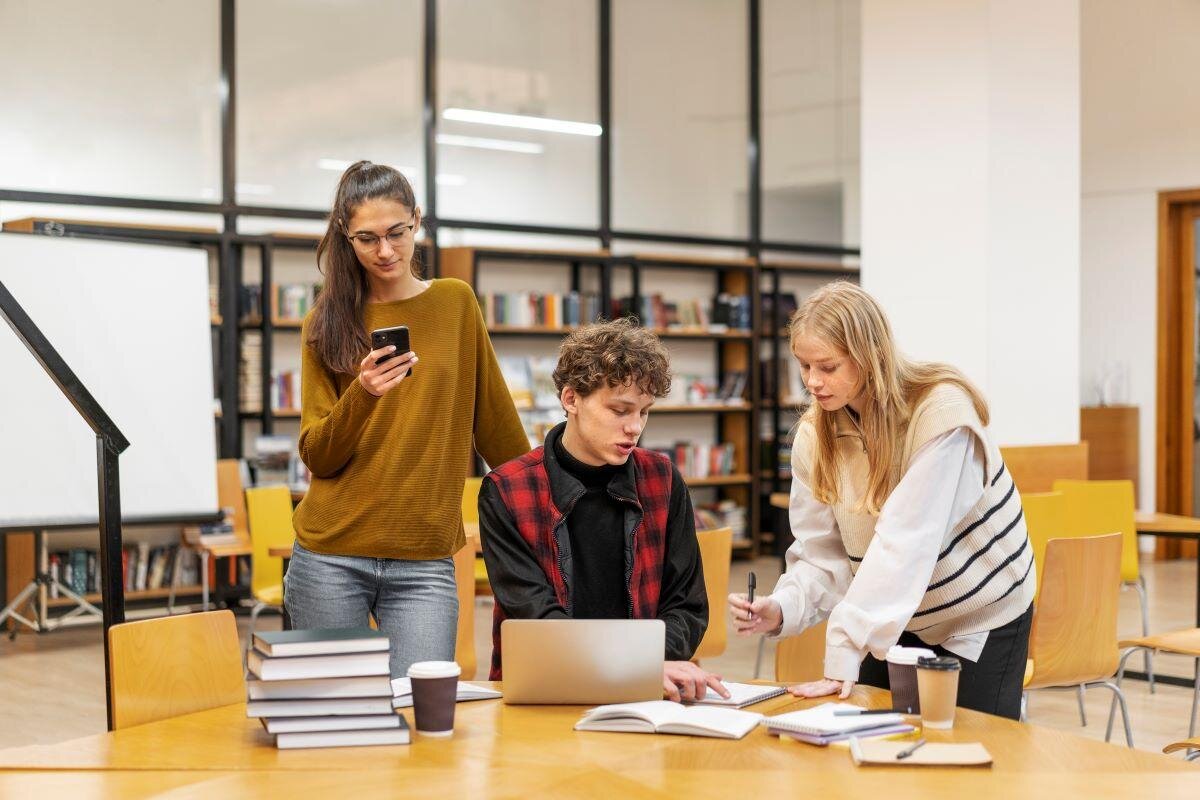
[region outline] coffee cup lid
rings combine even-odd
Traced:
[[[425,661],[415,663],[410,666],[407,672],[409,678],[427,679],[451,677],[455,677],[461,674],[461,667],[454,661]]]
[[[945,671],[957,671],[961,669],[961,664],[958,658],[945,656],[939,657],[922,657],[918,659],[917,664],[918,668]]]
[[[901,645],[894,645],[887,651],[886,658],[888,662],[900,665],[915,665],[919,657],[933,657],[936,655],[934,651],[926,648],[899,646]]]

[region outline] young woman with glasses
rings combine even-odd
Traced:
[[[336,628],[366,626],[371,616],[390,638],[392,677],[403,676],[413,661],[454,659],[458,609],[453,554],[464,545],[460,502],[475,449],[491,464],[498,465],[529,451],[528,441],[502,376],[472,288],[454,279],[421,280],[414,238],[422,220],[410,183],[395,169],[361,160],[348,168],[340,179],[326,232],[316,254],[326,282],[303,325],[302,410],[299,454],[312,473],[311,486],[293,515],[297,539],[286,579],[286,604],[294,628]],[[400,325],[408,326],[413,352],[396,353],[392,345],[372,350],[370,331]]]

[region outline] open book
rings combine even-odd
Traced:
[[[649,701],[644,702],[607,705],[590,709],[576,725],[574,730],[674,734],[734,739],[741,739],[758,725],[762,715],[730,708],[707,707],[702,705],[685,706],[669,701]]]
[[[490,688],[464,682],[457,683],[456,702],[462,702],[487,699],[493,699],[503,697],[501,692]],[[413,706],[411,679],[407,677],[392,679],[391,684],[393,695],[392,708],[407,708]]]
[[[730,699],[723,698],[709,687],[703,699],[696,704],[738,708],[743,708],[786,693],[786,687],[755,685],[723,681],[723,685],[730,693]]]

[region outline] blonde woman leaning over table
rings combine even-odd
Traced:
[[[894,644],[927,647],[962,661],[958,705],[1018,719],[1035,584],[1033,560],[1016,488],[987,429],[989,414],[985,398],[957,369],[944,364],[912,362],[897,352],[885,313],[875,299],[853,284],[837,281],[807,298],[790,323],[790,346],[814,401],[798,426],[792,453],[793,476],[789,514],[795,541],[786,554],[786,570],[772,594],[749,604],[741,594],[728,598],[738,633],[791,636],[828,618],[824,679],[791,687],[792,694],[808,697],[837,694],[846,698],[856,681],[888,689],[885,653]]]

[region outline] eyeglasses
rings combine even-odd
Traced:
[[[373,251],[379,249],[382,238],[386,238],[387,242],[393,247],[397,247],[401,245],[409,234],[414,231],[416,225],[414,221],[394,229],[382,237],[369,233],[361,233],[346,236],[353,245],[362,250]]]

